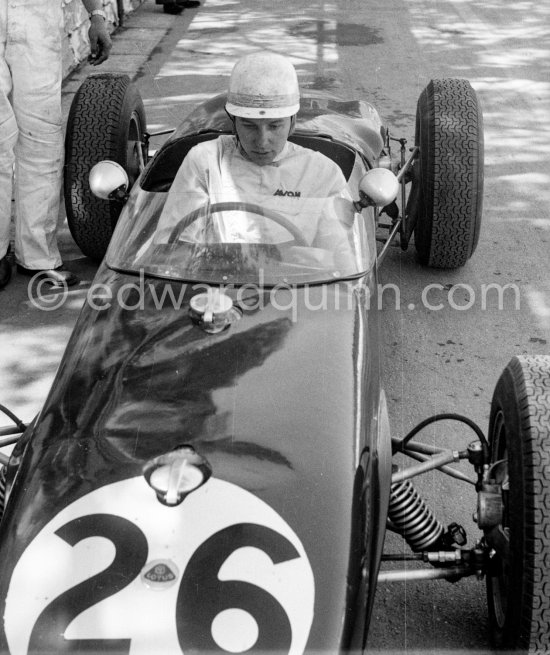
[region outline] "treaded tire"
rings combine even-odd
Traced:
[[[411,191],[418,201],[415,231],[415,246],[421,263],[436,268],[456,268],[464,265],[474,252],[478,242],[482,211],[484,146],[482,114],[475,92],[467,80],[459,79],[435,79],[430,82],[419,97],[416,114],[415,144],[420,148],[419,168],[412,183],[421,187]]]
[[[98,162],[107,159],[113,160],[122,165],[128,174],[131,186],[139,174],[139,148],[145,163],[146,159],[142,141],[147,126],[143,102],[136,87],[126,75],[105,73],[90,76],[84,81],[75,95],[69,113],[65,143],[64,196],[69,229],[75,241],[84,254],[95,260],[102,260],[122,208],[121,202],[104,200],[94,197],[90,190],[88,180],[89,170]]]
[[[550,361],[550,357],[514,357],[503,372],[496,386],[492,402],[489,429],[492,462],[507,458],[509,491],[503,491],[504,511],[503,528],[508,532],[509,556],[495,555],[491,560],[487,580],[487,592],[491,641],[495,647],[521,653],[550,653]]]

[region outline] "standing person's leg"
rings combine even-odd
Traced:
[[[19,131],[15,152],[15,212],[16,220],[15,243],[15,256],[21,272],[47,271],[47,276],[52,282],[70,284],[77,282],[77,278],[65,270],[53,271],[63,265],[57,245],[56,233],[62,183],[64,151],[61,102],[62,64],[62,5],[60,1],[28,0],[24,3],[8,8],[8,39],[7,58],[13,82],[12,103]]]
[[[11,267],[6,257],[9,245],[11,214],[14,155],[14,148],[17,140],[18,130],[9,97],[11,92],[11,73],[5,58],[5,53],[7,37],[7,2],[0,2],[0,288],[4,287],[9,281],[11,277]]]

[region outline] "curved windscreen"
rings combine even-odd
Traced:
[[[302,197],[298,195],[255,195],[248,197],[222,194],[206,199],[203,194],[190,192],[179,194],[173,190],[147,190],[136,185],[121,215],[106,256],[107,265],[119,271],[164,278],[220,284],[254,284],[267,285],[316,283],[361,275],[373,265],[375,250],[374,223],[371,210],[359,214],[347,189],[343,195],[320,198]],[[348,182],[348,187],[356,186],[360,171],[355,171]],[[149,176],[155,172],[150,167]]]

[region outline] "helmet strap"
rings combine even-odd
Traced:
[[[293,115],[291,118],[291,123],[289,132],[288,136],[291,136],[294,131],[296,123],[296,115]]]

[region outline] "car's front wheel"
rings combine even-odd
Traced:
[[[494,647],[520,653],[550,653],[550,357],[514,357],[503,372],[496,386],[492,402],[489,429],[492,466],[501,489],[503,507],[502,522],[498,527],[499,539],[491,558],[487,575],[487,589],[490,637]]]
[[[481,222],[483,187],[483,133],[482,114],[475,91],[466,79],[437,79],[431,81],[419,97],[416,115],[415,144],[419,149],[419,157],[414,166],[412,187],[410,196],[416,206],[407,208],[413,212],[415,246],[421,263],[435,268],[454,268],[462,266],[472,255],[478,243]]]
[[[145,165],[147,156],[144,140],[146,125],[144,105],[138,90],[126,75],[107,73],[90,76],[82,83],[72,102],[67,123],[64,184],[65,204],[69,228],[75,241],[84,254],[95,260],[101,260],[105,253],[121,210],[121,202],[98,199],[90,192],[88,177],[90,170],[97,162],[107,159],[116,161],[126,170],[131,186]]]

